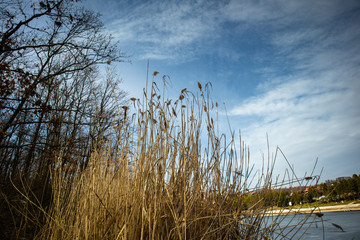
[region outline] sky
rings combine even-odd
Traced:
[[[157,71],[170,77],[168,95],[177,98],[183,87],[196,92],[198,82],[204,84],[211,81],[212,86],[211,95],[214,101],[225,104],[232,130],[241,131],[242,138],[250,148],[252,162],[257,165],[261,162],[262,154],[267,154],[267,135],[269,140],[270,154],[274,154],[278,145],[283,152],[299,177],[311,172],[317,158],[318,162],[314,174],[319,174],[323,168],[320,181],[360,173],[360,0],[303,0],[299,1],[271,0],[257,0],[252,1],[230,0],[225,1],[209,0],[190,1],[182,0],[127,1],[115,0],[85,0],[86,7],[100,13],[106,32],[112,35],[115,41],[119,42],[120,49],[127,54],[131,63],[121,63],[116,65],[117,72],[123,80],[123,87],[129,97],[141,97],[145,84],[148,59],[150,64],[150,72]],[[286,166],[286,161],[279,156],[275,166],[281,172]],[[230,131],[224,121],[220,121],[219,126],[224,133]],[[225,107],[221,104],[220,114],[225,118]]]

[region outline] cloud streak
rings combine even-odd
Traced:
[[[342,31],[336,30],[334,35],[310,28],[306,30],[314,34],[296,34],[292,31],[275,36],[273,40],[274,47],[284,54],[280,59],[290,62],[292,68],[298,70],[287,75],[269,79],[267,83],[263,83],[258,88],[261,93],[243,101],[240,105],[234,106],[230,112],[231,116],[257,117],[255,121],[243,130],[251,146],[264,149],[263,145],[259,144],[259,139],[264,139],[264,132],[269,133],[270,139],[285,150],[288,158],[298,163],[298,172],[303,172],[311,166],[314,160],[318,155],[323,165],[339,164],[339,158],[344,165],[339,168],[337,174],[345,174],[349,169],[348,165],[353,165],[354,169],[359,169],[359,165],[345,155],[358,151],[360,144],[360,112],[358,105],[360,98],[358,94],[360,90],[359,75],[360,58],[359,57],[360,49],[354,40],[360,37],[358,30],[350,31],[351,27]],[[305,43],[303,36],[307,36]]]
[[[108,27],[114,38],[126,45],[137,46],[138,50],[136,54],[141,59],[150,57],[161,60],[166,58],[171,59],[188,57],[192,57],[191,44],[199,44],[203,40],[210,37],[215,37],[216,15],[216,9],[213,2],[210,4],[206,1],[198,1],[194,2],[184,1],[168,1],[164,2],[150,1],[133,6],[129,12],[123,13],[115,19],[109,23]]]
[[[360,141],[360,111],[358,105],[360,98],[358,94],[360,90],[359,72],[360,60],[360,47],[357,42],[360,37],[359,27],[360,19],[356,14],[353,1],[343,6],[339,1],[327,1],[312,3],[302,1],[279,7],[278,14],[272,14],[280,1],[275,1],[262,4],[238,2],[230,3],[229,8],[234,12],[234,16],[229,15],[232,21],[244,21],[251,25],[262,24],[265,20],[268,27],[278,30],[269,35],[270,44],[276,52],[272,63],[264,68],[268,72],[266,81],[258,84],[258,94],[244,100],[239,104],[232,107],[230,111],[230,118],[235,122],[241,117],[253,119],[250,124],[242,128],[242,132],[253,150],[265,149],[265,133],[269,133],[270,141],[283,148],[288,158],[297,164],[299,173],[310,169],[316,157],[320,157],[320,162],[324,167],[338,164],[338,174],[345,174],[350,170],[349,166],[359,170],[360,165],[349,155],[359,151]],[[235,14],[242,9],[247,9],[243,14]],[[271,146],[274,151],[276,146]],[[344,19],[342,15],[348,15]],[[281,67],[286,70],[282,72]]]

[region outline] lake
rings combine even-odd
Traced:
[[[268,226],[275,219],[278,223],[280,219],[279,230],[275,230],[273,237],[276,239],[299,239],[301,236],[301,239],[323,239],[323,235],[325,240],[339,239],[360,240],[360,211],[353,211],[349,212],[334,212],[324,213],[323,217],[319,217],[314,214],[302,214],[282,216],[278,216],[268,217],[266,225]],[[303,224],[302,228],[297,227],[296,224]],[[340,226],[344,231],[344,232],[338,227],[334,226],[333,224]]]

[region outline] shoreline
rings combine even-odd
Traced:
[[[294,208],[288,209],[272,210],[266,211],[265,215],[279,215],[308,213],[315,213],[336,212],[341,212],[356,211],[360,211],[360,203],[350,203],[345,205],[325,206],[321,207],[303,208]]]

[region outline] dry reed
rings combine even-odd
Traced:
[[[152,81],[149,91],[145,90],[143,100],[131,98],[135,110],[133,116],[127,108],[118,111],[128,111],[128,118],[114,124],[114,129],[119,137],[111,142],[101,144],[101,148],[95,149],[86,169],[81,171],[74,168],[71,175],[60,166],[53,172],[52,179],[53,199],[51,208],[46,215],[46,224],[38,235],[38,239],[272,239],[279,236],[284,237],[279,225],[281,217],[272,218],[270,224],[265,214],[264,198],[271,188],[271,165],[266,169],[257,192],[260,196],[257,202],[245,208],[243,202],[245,193],[249,191],[251,170],[248,150],[240,138],[240,149],[236,149],[234,135],[227,139],[225,135],[218,135],[212,114],[217,111],[218,104],[213,104],[209,97],[208,86],[198,85],[199,89],[196,95],[183,88],[177,100],[165,99],[163,90],[162,97],[156,82]],[[200,143],[204,139],[202,131],[206,132],[207,142],[204,146]],[[158,74],[154,71],[153,78]]]

